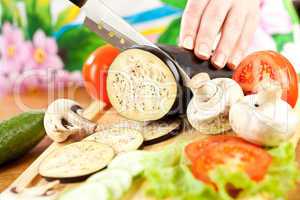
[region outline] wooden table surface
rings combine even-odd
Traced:
[[[55,99],[65,97],[76,100],[84,107],[88,106],[91,100],[83,88],[72,88],[54,92],[47,92],[37,91],[18,96],[10,96],[5,97],[0,100],[0,121],[6,119],[24,111],[35,109],[45,109],[49,103],[50,103]],[[45,138],[39,145],[21,159],[0,167],[0,192],[10,185],[34,160],[48,147],[50,143],[49,139]],[[289,196],[289,200],[300,200],[300,183],[294,192],[293,190]],[[298,145],[297,152],[297,159],[300,164],[300,145]],[[300,117],[300,105],[299,102],[296,109]],[[300,131],[300,125],[298,130]]]
[[[47,92],[37,91],[29,93],[19,96],[13,96],[9,95],[0,100],[0,121],[7,119],[19,113],[26,111],[37,109],[45,109],[49,103],[58,98],[69,98],[78,101],[84,108],[90,104],[91,100],[86,92],[84,88],[71,88],[69,89],[63,89],[65,90]],[[33,161],[48,147],[50,143],[49,139],[45,138],[37,147],[27,154],[22,158],[16,161],[0,167],[0,192],[10,185]]]

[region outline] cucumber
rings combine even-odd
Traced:
[[[108,188],[108,189],[111,193],[113,199],[120,199],[125,192],[129,189],[132,183],[132,177],[129,173],[128,171],[121,169],[108,169],[103,171],[102,171],[90,177],[87,181],[87,183],[94,183],[101,184]]]
[[[27,112],[29,113],[24,113],[5,121],[0,124],[0,165],[16,159],[25,154],[39,143],[45,135],[45,132],[43,124],[44,112]]]
[[[65,192],[57,199],[60,200],[109,200],[111,199],[111,195],[107,188],[104,186],[100,184],[94,183],[85,183],[87,184],[83,184],[78,187]]]
[[[136,150],[138,151],[133,151],[125,153],[120,154],[114,158],[110,164],[108,165],[108,169],[122,169],[126,170],[134,177],[140,175],[144,170],[144,166],[142,162],[142,159],[150,152],[140,151]]]

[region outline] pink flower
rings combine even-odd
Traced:
[[[10,85],[9,77],[6,76],[8,75],[0,75],[0,97],[1,97],[7,94],[11,89],[11,83]]]
[[[63,67],[63,63],[61,59],[58,55],[58,48],[55,39],[46,37],[45,33],[40,30],[35,33],[33,40],[31,51],[31,57],[26,64],[27,65],[26,67],[28,68],[39,69],[43,68],[48,69],[46,68],[57,69],[62,69]]]
[[[286,10],[282,0],[264,0],[262,5],[261,8],[261,26],[265,32],[266,31],[269,34],[279,33],[283,34],[288,33],[292,31],[292,26],[291,19],[287,11]]]
[[[28,58],[29,53],[28,49],[29,47],[29,43],[24,41],[24,38],[21,31],[17,28],[6,22],[3,26],[2,30],[2,34],[0,37],[0,53],[1,57],[0,66],[0,72],[5,73],[20,71],[22,69],[24,61]]]

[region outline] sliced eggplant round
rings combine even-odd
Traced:
[[[102,130],[102,131],[94,133],[94,134],[86,138],[84,141],[92,141],[109,145],[113,148],[116,153],[126,152],[135,150],[139,148],[143,143],[144,139],[141,133],[141,132],[138,131],[134,129],[122,128],[112,128],[110,129]]]
[[[144,170],[144,166],[142,162],[145,157],[145,155],[149,154],[149,152],[139,150],[137,151],[133,151],[125,153],[120,154],[115,157],[110,164],[109,163],[108,169],[123,169],[127,171],[134,177],[140,175]]]
[[[177,135],[181,132],[183,125],[181,120],[179,119],[170,119],[166,120],[161,120],[156,122],[152,122],[143,128],[142,132],[144,137],[144,145],[150,145],[162,142],[173,137]]]
[[[68,145],[54,152],[46,159],[42,162],[39,168],[39,172],[41,176],[48,178],[63,179],[74,178],[86,176],[94,173],[106,167],[114,157],[114,150],[108,145],[90,141],[82,141],[84,142],[79,142]]]
[[[177,87],[177,81],[174,74],[170,69],[171,68],[156,55],[145,50],[135,48],[126,50],[119,55],[114,61],[110,67],[107,79],[107,89],[109,98],[112,105],[123,117],[137,121],[151,121],[160,119],[166,115],[170,111],[174,104],[177,97],[178,88]]]
[[[60,200],[109,200],[113,199],[110,197],[112,196],[108,188],[103,185],[95,183],[88,183],[80,185],[80,186],[65,192],[57,199]]]

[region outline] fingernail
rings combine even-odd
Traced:
[[[194,47],[194,41],[192,37],[191,36],[187,36],[187,38],[186,36],[183,42],[183,47],[187,49],[192,50]]]
[[[214,63],[217,67],[222,68],[225,66],[226,62],[226,56],[225,55],[221,53],[222,54],[218,54],[213,62],[214,62]]]
[[[241,59],[241,56],[242,55],[238,54],[237,55],[236,54],[231,62],[236,68],[240,63]]]
[[[203,57],[204,59],[208,59],[211,55],[211,49],[207,46],[209,45],[204,44],[200,44],[198,48],[198,52],[199,56]]]

